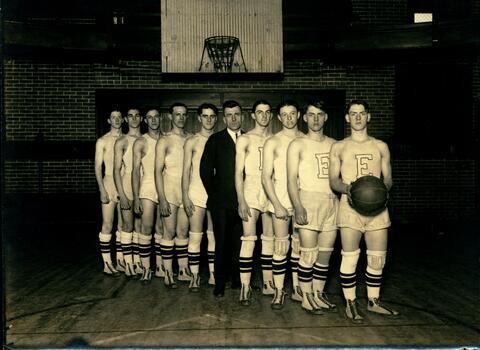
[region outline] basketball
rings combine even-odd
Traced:
[[[359,213],[366,216],[373,216],[379,213],[385,209],[388,199],[388,191],[382,180],[374,176],[367,176],[361,177],[351,184],[350,194],[351,196],[351,206]]]

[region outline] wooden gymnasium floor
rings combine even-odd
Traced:
[[[452,225],[439,229],[428,226],[395,226],[391,231],[390,248],[383,291],[383,300],[401,312],[401,317],[395,320],[368,314],[364,325],[352,325],[344,317],[338,278],[339,250],[333,252],[331,276],[327,288],[332,300],[340,306],[339,312],[318,316],[311,316],[302,311],[299,304],[288,299],[282,312],[270,310],[270,299],[256,292],[251,307],[243,307],[237,302],[239,290],[227,289],[223,300],[217,301],[203,279],[201,294],[190,294],[186,285],[182,284],[177,291],[167,290],[160,279],[154,279],[150,285],[143,286],[137,281],[104,277],[101,272],[101,262],[96,243],[98,224],[93,222],[57,223],[40,221],[33,224],[26,214],[8,225],[5,235],[5,280],[7,333],[6,344],[15,347],[84,347],[243,346],[395,346],[463,346],[480,344],[480,287],[478,251],[478,225]],[[358,288],[361,308],[365,310],[365,290],[362,272]],[[366,260],[361,259],[359,265],[363,268]]]

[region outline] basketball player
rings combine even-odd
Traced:
[[[187,106],[182,103],[175,102],[169,109],[168,115],[173,129],[157,142],[155,160],[155,183],[159,201],[159,209],[164,221],[164,236],[159,242],[165,270],[164,284],[170,288],[175,288],[175,282],[173,276],[173,257],[174,245],[177,254],[179,269],[178,280],[183,281],[190,281],[191,277],[188,267],[188,218],[183,207],[181,182],[183,166],[184,145],[186,140],[190,135],[184,131],[187,116]]]
[[[294,227],[298,228],[300,239],[300,258],[298,270],[298,277],[303,299],[302,308],[309,313],[319,315],[323,314],[321,309],[330,310],[335,309],[335,305],[329,302],[324,291],[330,257],[336,237],[336,226],[337,198],[330,187],[328,174],[330,149],[335,140],[324,135],[323,128],[328,117],[325,111],[323,102],[317,101],[307,105],[303,118],[308,127],[308,134],[304,137],[295,139],[289,144],[287,159],[288,191],[295,210],[295,218]]]
[[[261,181],[263,150],[264,142],[272,135],[268,129],[272,116],[270,103],[264,100],[259,100],[253,104],[251,116],[255,123],[254,129],[238,137],[236,145],[235,184],[238,200],[238,212],[243,221],[243,233],[239,261],[241,286],[240,297],[240,303],[245,306],[249,306],[251,302],[251,290],[250,283],[253,264],[253,253],[257,237],[256,232],[256,222],[261,214],[262,220],[263,234],[261,235],[262,243],[263,295],[274,295],[272,271],[273,239],[272,217],[270,212],[266,211],[267,199]]]
[[[132,185],[134,200],[134,210],[137,215],[141,215],[141,231],[138,237],[139,251],[142,270],[141,283],[146,284],[151,282],[150,255],[153,225],[154,225],[156,215],[156,226],[155,224],[156,235],[162,236],[163,232],[162,222],[158,206],[158,199],[157,192],[155,188],[154,166],[155,156],[155,148],[157,141],[161,136],[160,127],[160,117],[159,112],[155,109],[151,109],[146,113],[145,120],[149,130],[141,137],[136,140],[133,147],[133,160]],[[157,270],[160,268],[157,259]]]
[[[117,267],[122,265],[122,261],[119,258],[119,252],[123,252],[124,262],[123,270],[128,278],[135,277],[136,273],[133,258],[132,236],[135,228],[135,233],[140,232],[141,228],[141,222],[139,217],[134,215],[133,206],[132,176],[133,158],[133,145],[136,139],[141,137],[140,129],[141,117],[138,109],[129,109],[127,115],[128,133],[118,138],[115,143],[114,152],[114,178],[116,187],[119,195],[122,220],[122,229],[120,232],[120,237],[117,237],[117,243],[121,246],[120,251],[117,246]]]
[[[284,300],[286,293],[283,291],[285,274],[287,265],[287,253],[289,249],[289,232],[291,217],[293,214],[293,206],[290,200],[287,188],[287,150],[291,141],[298,137],[305,136],[298,129],[297,125],[300,114],[298,104],[293,101],[286,101],[278,106],[278,117],[282,124],[282,130],[270,138],[265,142],[262,175],[262,183],[269,200],[267,210],[272,213],[274,237],[273,272],[273,277],[275,288],[275,293],[271,305],[272,309],[279,310],[283,308]],[[294,281],[294,292],[292,299],[301,301],[303,300]],[[298,256],[299,250],[298,238],[292,244],[292,256],[294,251]]]
[[[200,255],[200,250],[203,232],[203,227],[205,215],[207,216],[207,234],[208,244],[207,248],[209,269],[209,277],[208,284],[215,285],[214,271],[215,241],[212,220],[210,212],[206,207],[208,196],[201,180],[199,172],[200,162],[206,142],[213,133],[217,120],[218,108],[212,104],[208,103],[204,103],[197,108],[198,121],[202,124],[200,131],[191,137],[185,142],[184,151],[184,158],[182,180],[182,189],[183,205],[186,213],[189,218],[189,223],[190,229],[189,233],[188,256],[189,267],[192,274],[192,277],[189,288],[190,292],[198,292],[200,287],[199,271]]]
[[[122,135],[121,126],[123,122],[123,118],[120,111],[115,110],[111,112],[108,121],[111,130],[97,140],[95,152],[95,174],[100,193],[100,200],[102,204],[102,228],[99,234],[99,243],[104,266],[103,273],[109,276],[117,277],[121,275],[115,268],[112,262],[110,249],[111,235],[115,214],[118,202],[118,194],[115,185],[113,176],[114,160],[114,145],[117,139]],[[118,224],[117,237],[121,228],[121,218],[118,214]],[[102,176],[102,165],[106,166],[104,176]]]
[[[338,214],[337,223],[340,229],[342,245],[342,260],[340,270],[343,293],[346,300],[346,316],[355,323],[363,323],[363,317],[357,309],[356,294],[356,268],[360,252],[359,246],[362,235],[365,239],[367,258],[366,280],[368,301],[367,310],[384,315],[395,316],[399,313],[387,307],[379,302],[379,295],[383,270],[386,258],[388,233],[387,228],[391,225],[387,209],[374,217],[367,217],[359,214],[350,206],[349,201],[351,183],[360,177],[370,175],[382,178],[388,190],[392,187],[392,180],[389,148],[385,143],[368,135],[367,127],[370,117],[368,102],[361,100],[353,100],[348,104],[345,119],[350,124],[351,136],[333,144],[330,155],[330,185],[336,191],[342,193]]]

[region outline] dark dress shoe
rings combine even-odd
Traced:
[[[213,294],[216,298],[220,298],[224,297],[224,289],[219,289],[215,288],[213,292]]]

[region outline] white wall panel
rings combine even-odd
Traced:
[[[245,64],[248,72],[261,72],[270,73],[283,72],[282,17],[282,0],[161,0],[162,39],[162,71],[176,73],[197,72],[200,66],[205,38],[212,36],[234,36],[239,38]],[[239,50],[237,50],[232,72],[243,71]],[[211,63],[207,68],[203,67],[202,71],[214,71]]]

